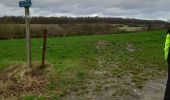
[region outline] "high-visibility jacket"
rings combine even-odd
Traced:
[[[165,53],[165,59],[167,62],[168,58],[169,51],[170,45],[170,34],[167,34],[166,38],[164,51]]]

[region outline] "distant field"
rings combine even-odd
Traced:
[[[145,30],[147,29],[146,25],[144,28],[144,26],[136,27],[131,27],[127,25],[123,25],[122,27],[118,27],[119,29],[124,30],[128,32],[132,32]]]
[[[92,94],[102,92],[108,92],[102,88],[109,88],[117,91],[112,94],[112,97],[116,97],[128,95],[129,97],[132,88],[137,88],[139,89],[143,87],[143,83],[148,80],[164,76],[166,69],[166,64],[164,60],[164,55],[163,51],[165,36],[165,31],[150,31],[152,32],[129,33],[125,34],[107,35],[83,36],[79,36],[56,38],[49,38],[47,43],[49,47],[47,50],[47,63],[51,65],[54,69],[55,76],[53,76],[56,80],[49,80],[50,82],[47,87],[47,94],[41,95],[39,93],[32,95],[26,94],[25,98],[46,98],[47,96],[53,98],[62,98],[67,100],[72,93],[74,93],[77,95],[73,95],[77,98],[86,97],[92,90]],[[24,38],[19,40],[0,40],[0,68],[3,69],[7,68],[9,66],[17,64],[24,64],[26,60],[25,53],[25,42]],[[41,53],[42,39],[33,39],[32,44],[33,48],[32,49],[33,61],[37,63],[41,61]],[[106,84],[109,87],[105,87]]]

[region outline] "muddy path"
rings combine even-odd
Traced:
[[[165,89],[167,80],[167,78],[161,78],[163,79],[159,79],[146,82],[146,84],[145,84],[143,89],[141,90],[137,90],[138,94],[139,92],[140,98],[139,100],[163,100],[164,96]]]
[[[98,53],[98,55],[96,59],[97,63],[97,65],[96,63],[97,68],[89,72],[89,76],[91,76],[92,77],[87,80],[86,84],[81,84],[83,85],[78,87],[80,88],[75,90],[77,91],[72,91],[67,95],[61,98],[61,100],[163,100],[163,98],[165,90],[166,83],[166,79],[165,77],[161,78],[154,78],[158,76],[153,76],[153,72],[159,72],[164,73],[155,68],[159,65],[149,64],[143,64],[139,61],[133,59],[133,53],[136,49],[134,44],[133,43],[129,43],[115,44],[108,41],[98,41],[96,44],[96,49]],[[118,59],[123,57],[128,60],[124,61],[127,65],[124,65],[122,59]],[[154,67],[149,67],[152,66]]]
[[[70,94],[62,98],[62,100],[163,100],[164,96],[165,89],[166,83],[166,78],[161,78],[163,79],[159,79],[148,81],[147,81],[142,89],[135,89],[135,88],[130,91],[132,92],[128,94],[130,95],[119,96],[115,96],[114,94],[116,91],[116,89],[115,89],[111,86],[115,84],[111,82],[105,84],[101,87],[106,88],[104,89],[99,91],[95,91],[95,86],[96,88],[95,82],[91,81],[91,84],[90,82],[89,87],[88,92],[87,92],[83,94],[78,95],[75,93]],[[104,80],[107,81],[109,80]],[[110,79],[109,81],[111,81]]]

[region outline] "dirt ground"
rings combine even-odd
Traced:
[[[140,96],[140,100],[163,100],[164,96],[165,88],[167,80],[167,78],[162,78],[164,79],[160,79],[149,81],[147,82],[142,90],[137,90]]]
[[[95,76],[91,79],[87,80],[87,83],[84,87],[82,83],[82,86],[78,86],[81,87],[75,91],[70,91],[70,94],[67,95],[62,98],[62,100],[163,100],[163,98],[165,90],[166,82],[166,78],[156,79],[148,81],[146,81],[143,83],[141,84],[143,85],[142,88],[136,88],[134,83],[132,80],[133,75],[131,74],[129,74],[125,75],[121,74],[117,76],[119,73],[113,74],[111,70],[112,70],[114,66],[114,69],[121,67],[117,61],[113,62],[112,61],[114,60],[110,60],[110,63],[108,63],[109,57],[109,53],[108,55],[108,56],[103,56],[104,54],[102,53],[106,52],[108,53],[110,52],[105,50],[107,50],[106,48],[111,45],[111,43],[107,41],[101,41],[97,42],[96,48],[99,54],[98,58],[97,59],[97,63],[98,69],[96,70],[92,70],[90,73],[92,74],[89,76]],[[127,43],[126,46],[127,44],[126,50],[128,50],[128,52],[134,52],[135,50],[135,48],[133,44]],[[116,72],[120,71],[118,70],[114,71]],[[119,69],[122,70],[124,69]]]
[[[145,83],[144,88],[140,89],[132,89],[131,93],[128,93],[130,94],[125,96],[125,95],[121,97],[122,96],[115,96],[114,94],[116,91],[117,90],[112,88],[114,87],[110,87],[114,84],[110,83],[106,83],[101,87],[106,88],[97,92],[95,91],[94,90],[96,86],[95,87],[95,82],[91,81],[89,85],[88,92],[80,95],[78,95],[74,93],[71,94],[66,96],[61,100],[163,100],[165,90],[166,82],[166,78],[162,78],[164,79],[159,79],[146,82],[146,85]],[[103,81],[108,81],[107,79]],[[110,79],[109,81],[111,81]]]
[[[108,72],[103,70],[104,71],[94,71],[95,75],[100,77],[100,79],[96,80],[89,79],[86,85],[86,88],[80,88],[79,90],[70,92],[70,94],[66,95],[63,97],[61,97],[61,100],[163,100],[163,99],[166,83],[167,78],[160,78],[155,80],[147,81],[142,89],[138,89],[130,86],[131,85],[126,85],[118,79],[112,77],[112,75],[110,75],[110,77]],[[48,83],[46,78],[42,75],[42,72],[37,72],[37,70],[35,75],[33,69],[30,73],[25,76],[21,76],[24,69],[25,68],[18,65],[14,65],[6,69],[1,71],[0,80],[0,98],[6,98],[10,96],[13,97],[13,96],[30,95],[32,94],[37,95],[41,95],[43,92],[45,95],[46,90],[44,90],[44,88],[47,84]],[[122,94],[122,96],[119,95]]]
[[[36,70],[40,68],[41,67],[34,67],[30,70],[27,69],[25,65],[21,64],[17,65],[13,65],[6,69],[2,70],[0,70],[0,96],[1,100],[2,98],[6,99],[10,97],[18,97],[26,95],[32,95],[32,94],[36,95],[40,95],[40,93],[44,93],[46,91],[44,87],[45,87],[47,83],[47,79],[43,76],[43,70]]]

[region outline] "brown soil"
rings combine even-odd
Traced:
[[[25,65],[21,64],[17,64],[19,65],[13,65],[4,70],[0,70],[0,98],[5,98],[3,99],[10,97],[20,97],[26,95],[30,95],[34,94],[35,95],[39,95],[43,94],[46,90],[45,91],[45,87],[48,81],[47,80],[44,74],[44,72],[45,66],[44,68],[35,64],[34,63],[33,68],[28,70]]]

